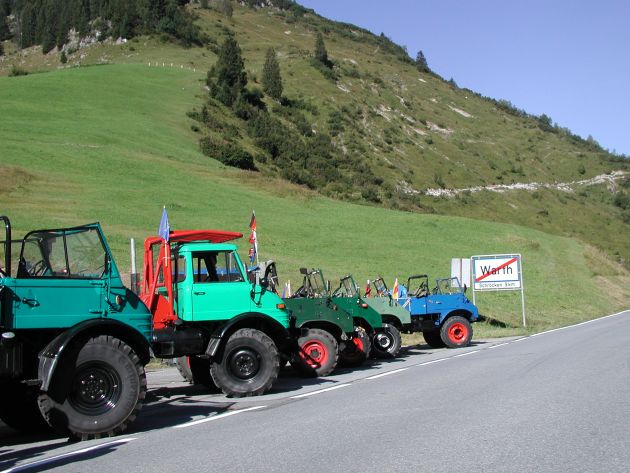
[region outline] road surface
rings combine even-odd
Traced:
[[[372,363],[363,369],[342,371],[324,379],[300,379],[286,369],[272,393],[255,399],[233,400],[181,382],[174,368],[149,373],[150,400],[128,432],[120,437],[77,443],[54,437],[20,437],[0,427],[0,471],[113,472],[306,472],[551,472],[627,472],[630,461],[630,311],[575,326],[523,338],[481,341],[461,350],[429,349],[425,346],[407,348],[400,359]]]

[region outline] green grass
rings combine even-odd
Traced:
[[[294,287],[299,285],[299,266],[320,267],[332,281],[351,271],[362,287],[367,279],[381,274],[391,283],[396,276],[401,281],[412,273],[427,272],[434,278],[449,275],[450,258],[493,253],[522,252],[529,331],[536,331],[599,316],[625,307],[630,299],[629,274],[598,251],[578,241],[511,224],[398,211],[334,201],[285,182],[227,168],[201,154],[185,113],[198,103],[203,92],[202,73],[184,69],[157,68],[146,65],[113,65],[70,69],[15,78],[0,77],[0,116],[9,117],[0,128],[1,213],[11,216],[16,235],[31,229],[101,221],[122,271],[129,271],[128,240],[132,236],[139,242],[157,230],[162,206],[166,204],[173,229],[220,228],[246,232],[252,209],[256,209],[261,258],[277,260],[282,280],[290,278]],[[520,302],[515,294],[482,294],[479,300],[480,311],[512,328],[499,330],[488,324],[477,325],[477,336],[520,333]],[[242,256],[248,250],[242,240]]]

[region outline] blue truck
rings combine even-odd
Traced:
[[[406,294],[398,298],[398,303],[408,310],[411,316],[411,326],[409,331],[421,331],[427,343],[434,348],[444,347],[455,348],[469,345],[473,335],[472,323],[479,320],[478,308],[466,297],[466,286],[462,286],[457,278],[445,278],[436,280],[436,286],[430,291],[428,275],[424,274],[409,277],[406,286]]]

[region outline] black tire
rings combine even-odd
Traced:
[[[186,356],[182,356],[174,359],[175,364],[180,374],[185,381],[191,384],[194,384],[192,371],[190,365],[190,357]]]
[[[62,376],[56,382],[54,377],[49,390],[38,397],[40,411],[50,426],[57,431],[84,440],[114,435],[123,432],[138,414],[146,394],[146,376],[144,367],[136,353],[123,340],[110,336],[102,335],[90,339],[80,348],[75,362],[70,367],[68,361],[57,369],[66,370],[69,382],[61,382]]]
[[[428,345],[434,348],[442,348],[446,346],[442,339],[440,333],[440,329],[434,329],[432,330],[427,330],[423,331],[423,336],[425,340]]]
[[[454,316],[448,318],[442,325],[440,331],[440,335],[443,342],[448,348],[456,348],[468,346],[472,340],[473,330],[471,324],[466,318],[459,316]]]
[[[394,325],[384,323],[381,331],[375,333],[372,339],[372,353],[375,357],[384,359],[385,358],[395,358],[398,354],[402,345],[402,340],[400,332]]]
[[[37,401],[38,395],[38,389],[30,387],[16,380],[10,380],[5,382],[0,383],[0,419],[7,425],[20,432],[29,434],[45,432],[50,430],[49,426],[41,415]]]
[[[221,360],[211,364],[210,373],[216,385],[228,396],[234,397],[255,396],[263,394],[270,389],[278,376],[279,370],[279,356],[277,348],[273,340],[264,333],[255,329],[246,328],[237,330],[228,340],[223,351],[223,356]]]
[[[324,330],[314,329],[307,329],[305,334],[298,339],[297,344],[297,352],[291,360],[291,364],[294,368],[303,373],[310,376],[326,376],[334,370],[337,364],[339,357],[338,343],[332,334]]]
[[[210,360],[193,356],[183,356],[175,359],[175,363],[184,380],[194,385],[202,385],[214,390],[218,390],[210,374]]]
[[[355,336],[350,340],[346,342],[344,350],[340,354],[340,364],[346,367],[355,367],[360,365],[368,359],[371,351],[371,343],[370,338],[366,331],[361,326],[355,330]]]

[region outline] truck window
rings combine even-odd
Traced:
[[[19,260],[17,277],[22,278],[38,277],[59,278],[100,278],[105,270],[107,255],[99,234],[95,228],[39,232],[32,233],[24,240]]]
[[[241,282],[245,281],[238,264],[234,251],[208,251],[206,252],[197,252],[193,253],[193,261],[194,281],[200,283],[233,282]]]

